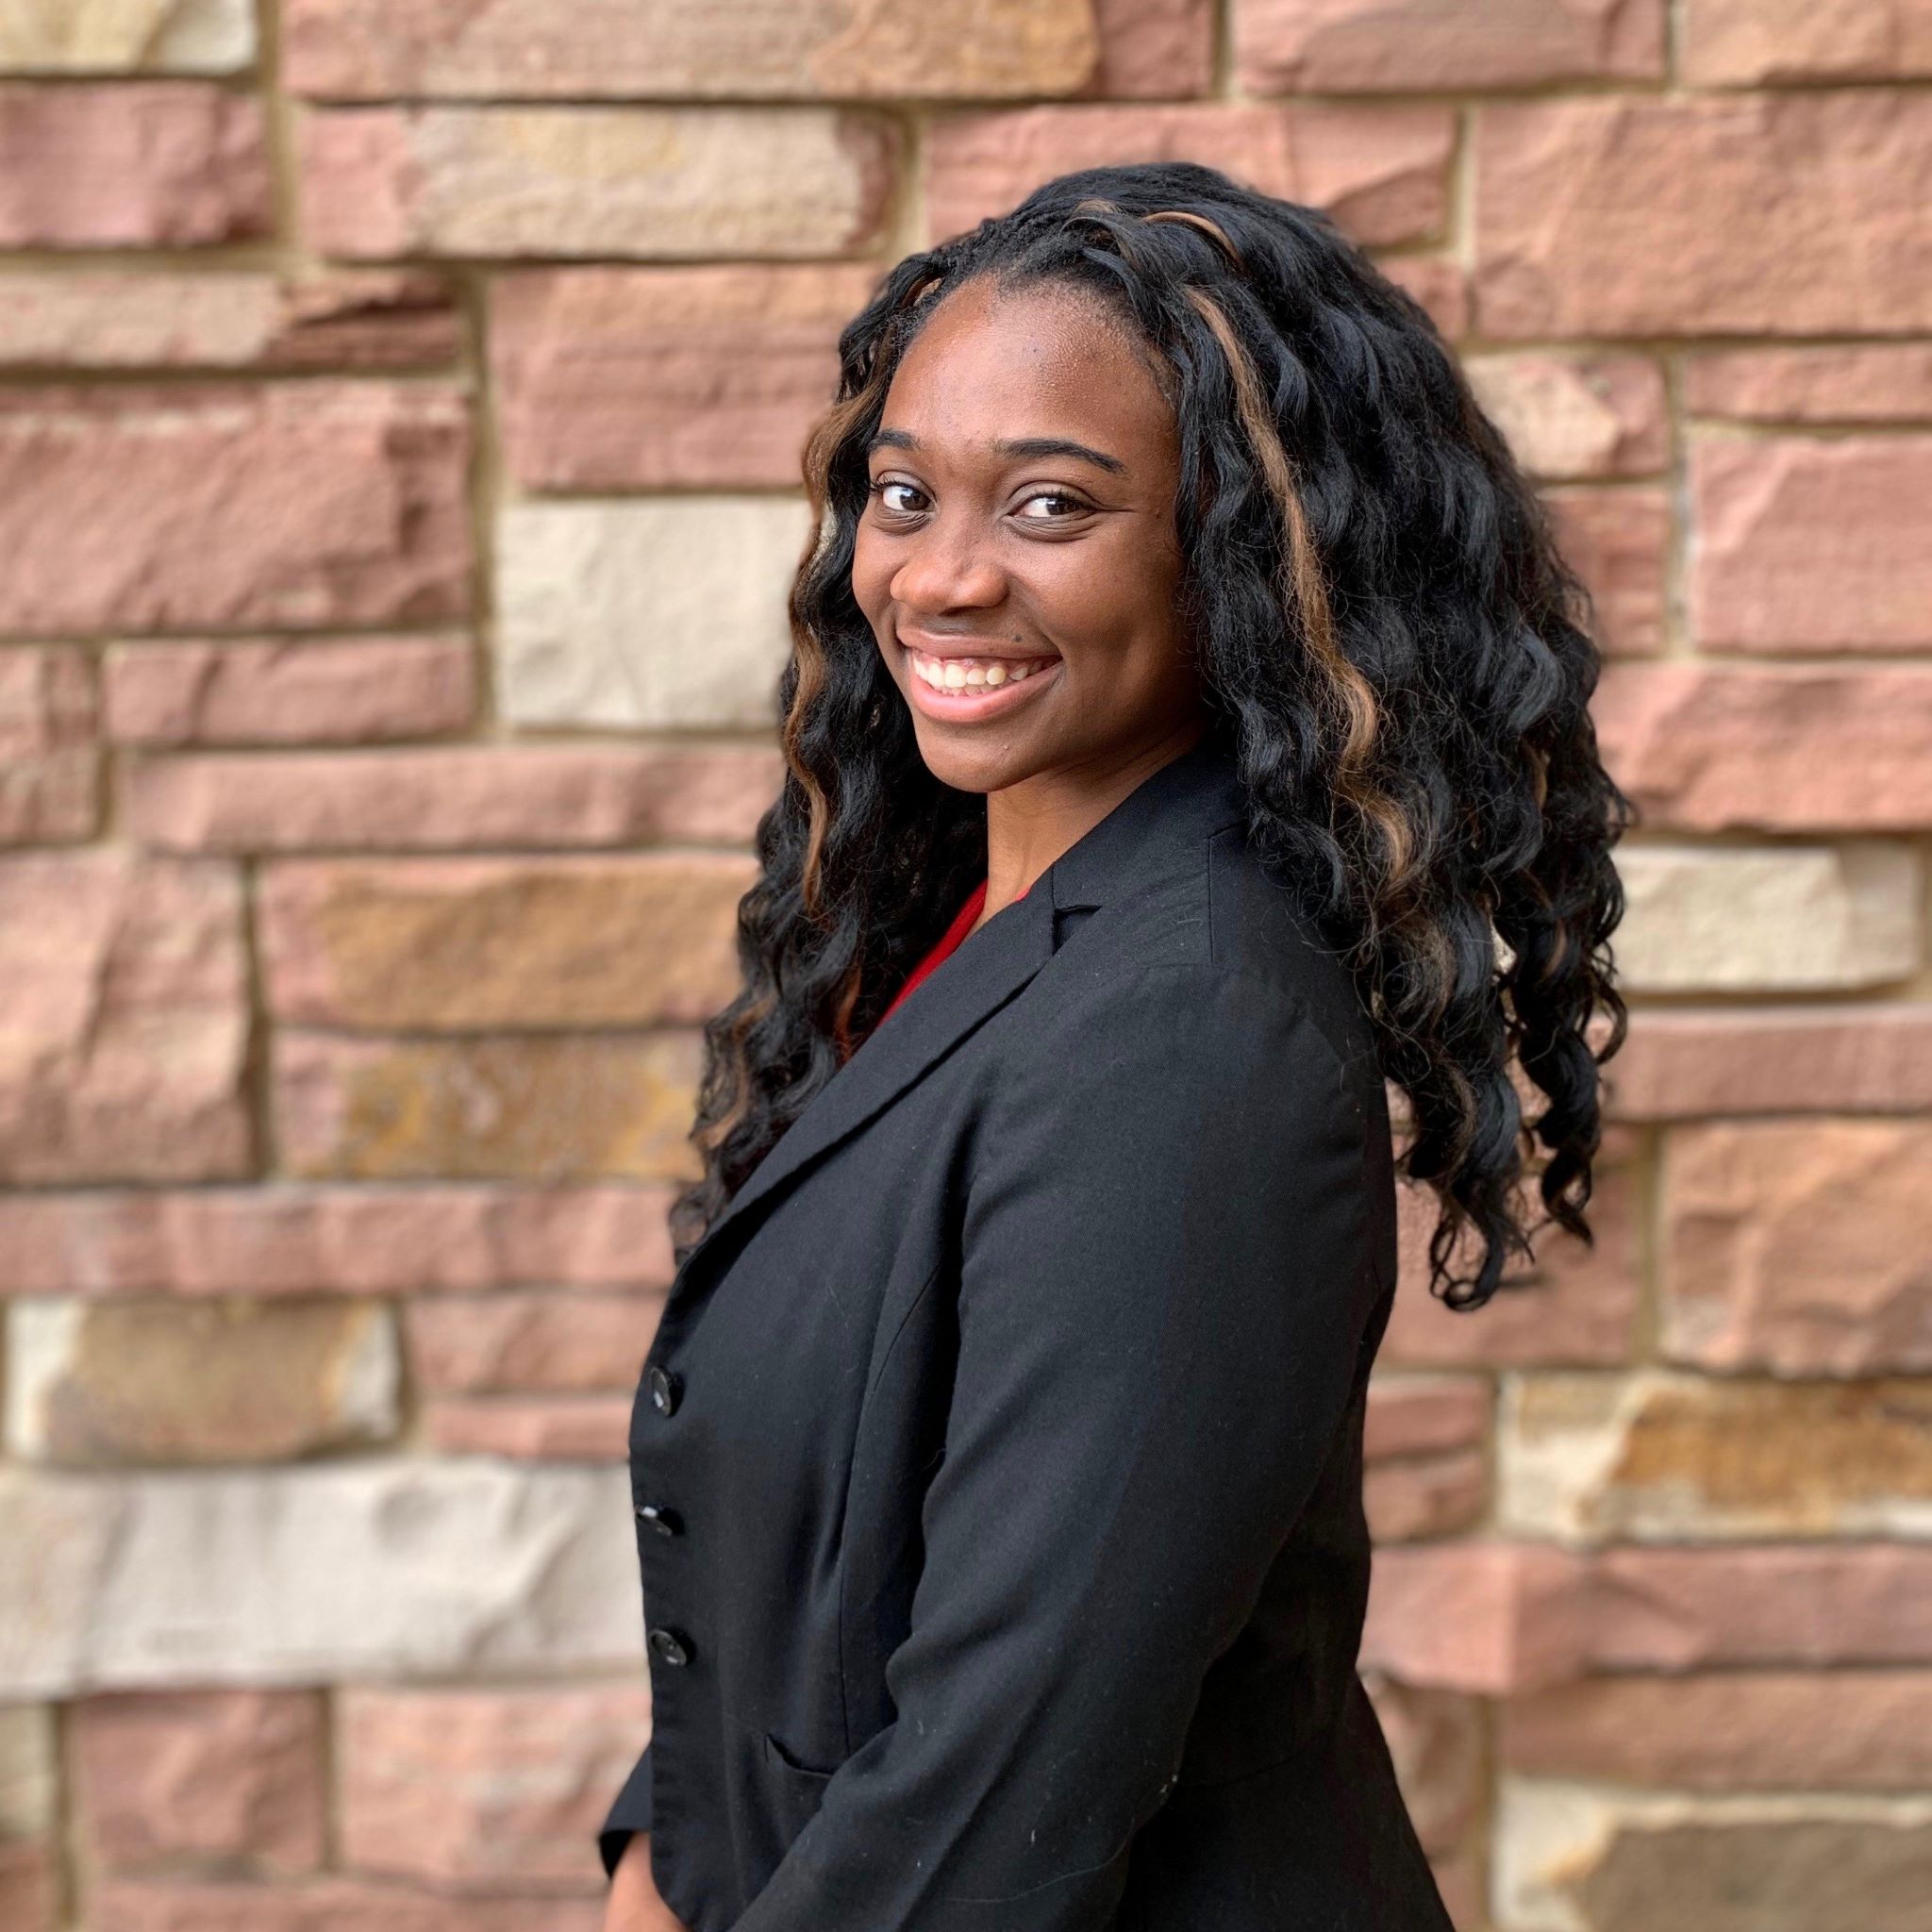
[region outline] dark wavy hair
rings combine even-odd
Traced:
[[[1256,852],[1337,941],[1374,1022],[1383,1074],[1401,1089],[1410,1136],[1398,1163],[1439,1195],[1429,1287],[1453,1307],[1479,1307],[1498,1287],[1507,1247],[1533,1254],[1517,1195],[1536,1139],[1548,1150],[1539,1185],[1550,1220],[1593,1246],[1584,1212],[1601,1131],[1598,1066],[1622,1045],[1627,1022],[1606,942],[1624,908],[1609,849],[1635,812],[1600,763],[1588,705],[1599,673],[1586,592],[1560,558],[1540,504],[1423,308],[1342,240],[1322,212],[1262,194],[1204,165],[1170,162],[1080,169],[1045,183],[1010,211],[896,264],[841,336],[839,392],[802,453],[816,529],[789,597],[794,650],[777,684],[787,776],[755,836],[761,874],[738,907],[741,991],[708,1024],[693,1139],[705,1166],[671,1210],[680,1265],[733,1193],[867,1033],[987,866],[985,797],[937,781],[850,584],[856,528],[869,497],[866,449],[900,358],[946,293],[986,275],[1005,292],[1054,283],[1087,291],[1143,343],[1178,424],[1180,608],[1210,708],[1236,753]],[[1483,1247],[1472,1277],[1449,1273],[1466,1223]],[[1548,1102],[1526,1124],[1511,1058]],[[1585,1040],[1599,1006],[1611,1017],[1601,1056]]]

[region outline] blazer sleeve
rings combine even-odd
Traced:
[[[816,1811],[736,1926],[748,1932],[1102,1932],[1119,1904],[1131,1840],[1173,1788],[1205,1673],[1247,1622],[1269,1567],[1313,1487],[1347,1405],[1374,1285],[1360,1103],[1299,999],[1271,981],[1226,969],[1157,967],[1080,990],[1062,1016],[1034,1031],[982,1119],[964,1213],[956,1364],[942,1458],[923,1504],[925,1556],[906,1635],[885,1667],[895,1717],[829,1777]]]
[[[598,1837],[599,1855],[607,1876],[612,1878],[632,1835],[652,1829],[652,1790],[651,1748],[647,1743],[606,1816]]]

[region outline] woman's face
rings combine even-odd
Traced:
[[[983,278],[946,295],[896,368],[868,459],[872,492],[858,526],[851,583],[889,670],[911,707],[922,755],[938,778],[958,789],[991,793],[1043,773],[1107,774],[1171,740],[1196,735],[1201,688],[1179,634],[1174,602],[1182,566],[1173,521],[1179,452],[1174,418],[1141,356],[1091,299],[1063,286],[1002,296]]]

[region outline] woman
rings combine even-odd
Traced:
[[[707,1170],[677,1206],[678,1271],[633,1409],[632,1467],[654,1700],[653,1736],[603,1832],[612,1932],[1422,1932],[1449,1925],[1355,1666],[1371,1557],[1360,1495],[1364,1388],[1395,1288],[1395,1170],[1384,1079],[1402,1087],[1413,1125],[1406,1170],[1439,1192],[1430,1287],[1474,1308],[1525,1237],[1515,1194],[1533,1131],[1550,1216],[1581,1239],[1600,1123],[1591,1012],[1624,1018],[1603,943],[1622,910],[1608,853],[1628,808],[1599,764],[1586,708],[1598,662],[1535,502],[1422,312],[1311,214],[1190,164],[1089,169],[1045,185],[1008,215],[896,267],[842,337],[841,395],[806,454],[821,536],[792,591],[795,655],[780,684],[788,782],[758,830],[762,874],[740,907],[744,990],[709,1026],[697,1135]],[[1548,1102],[1524,1124],[1510,1057]],[[1482,1251],[1469,1279],[1447,1273],[1461,1228]]]

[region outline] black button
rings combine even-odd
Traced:
[[[670,1537],[679,1535],[682,1530],[682,1523],[675,1511],[651,1504],[639,1504],[635,1511],[638,1518],[661,1536]]]
[[[652,1404],[660,1414],[670,1416],[676,1407],[681,1391],[681,1378],[658,1365],[652,1365],[647,1377]]]
[[[686,1644],[675,1632],[666,1627],[658,1626],[647,1631],[647,1644],[654,1655],[667,1666],[679,1667],[688,1663],[690,1654]]]

